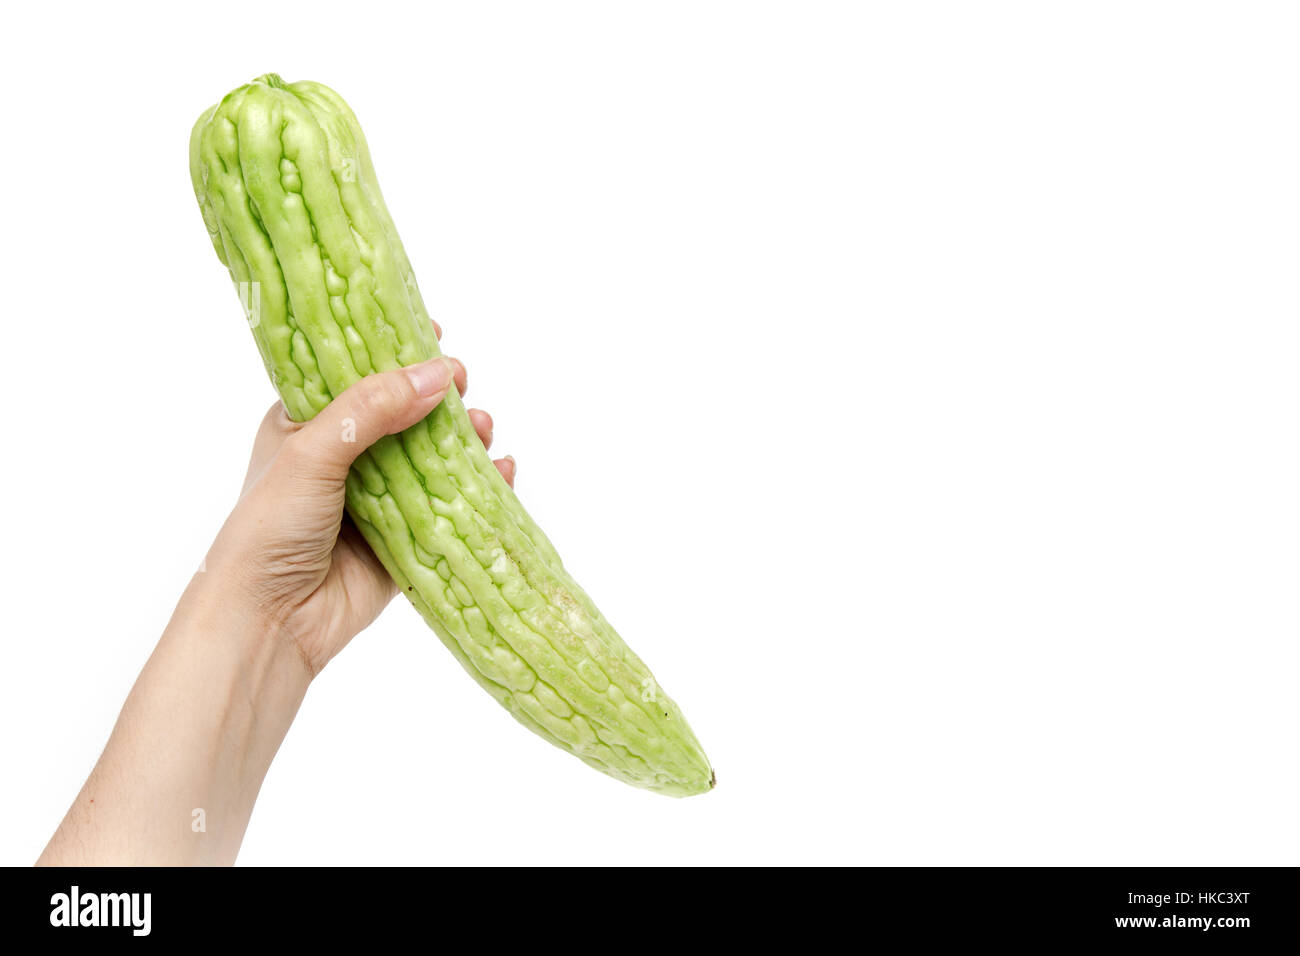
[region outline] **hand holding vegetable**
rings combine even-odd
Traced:
[[[301,655],[310,673],[314,675],[357,633],[372,622],[398,589],[350,521],[342,522],[346,476],[355,458],[380,437],[398,432],[426,416],[453,384],[463,394],[466,380],[464,367],[455,359],[436,359],[401,370],[368,377],[346,391],[316,418],[307,423],[292,422],[278,402],[268,412],[258,432],[240,500],[206,559],[208,570],[231,574],[261,615],[274,622]],[[492,418],[475,408],[468,415],[485,448],[492,444]],[[514,459],[506,458],[493,462],[507,482],[514,483]]]
[[[104,752],[38,862],[44,865],[157,865],[233,863],[264,776],[315,674],[389,603],[396,590],[391,578],[343,515],[343,481],[352,460],[371,443],[424,417],[454,387],[465,390],[465,370],[457,360],[441,358],[368,378],[344,392],[309,424],[290,422],[279,402],[267,413],[258,432],[242,493],[127,699]],[[472,409],[469,416],[484,447],[491,444],[492,421],[488,413]],[[513,482],[514,462],[508,458],[494,462],[507,482]]]
[[[258,436],[242,495],[129,696],[104,753],[41,859],[48,863],[200,863],[233,862],[263,777],[314,675],[401,590],[470,675],[525,727],[601,771],[629,784],[676,797],[707,792],[716,782],[708,760],[678,707],[565,569],[555,549],[512,492],[513,461],[488,458],[491,420],[460,402],[464,370],[442,355],[409,262],[384,203],[357,118],[332,89],[268,74],[233,91],[201,116],[190,137],[190,172],[208,237],[237,287],[260,354],[283,403],[268,414]]]

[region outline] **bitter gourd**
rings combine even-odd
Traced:
[[[426,419],[398,435],[384,438],[361,455],[346,481],[348,514],[406,596],[468,672],[525,726],[603,772],[637,786],[678,797],[708,791],[714,780],[709,762],[678,708],[565,570],[554,549],[489,459],[454,388]],[[204,221],[218,256],[236,283],[264,363],[292,419],[306,421],[362,376],[429,359],[440,351],[413,273],[380,192],[363,134],[352,111],[333,90],[314,82],[287,83],[271,73],[233,91],[199,118],[190,140],[190,172]]]

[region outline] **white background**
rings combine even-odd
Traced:
[[[496,414],[497,448],[519,458],[518,492],[588,591],[684,708],[719,773],[716,792],[675,802],[609,780],[526,733],[471,682],[408,606],[396,604],[319,678],[266,781],[240,856],[242,864],[433,863],[1297,864],[1297,687],[1300,549],[1300,281],[1300,38],[1285,5],[1178,3],[297,3],[12,5],[0,58],[3,305],[4,654],[0,669],[0,863],[36,858],[96,758],[128,689],[237,492],[254,428],[273,398],[228,279],[211,251],[187,180],[187,134],[201,109],[263,71],[329,83],[361,116],[387,198],[448,349],[470,367],[470,402]]]

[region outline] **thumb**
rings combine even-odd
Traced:
[[[454,367],[450,359],[438,357],[421,363],[366,377],[343,392],[293,437],[299,459],[298,474],[320,480],[343,482],[357,457],[382,437],[399,432],[421,420],[440,402],[454,382]]]

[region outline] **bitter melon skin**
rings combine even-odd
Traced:
[[[489,458],[454,388],[428,418],[399,434],[382,439],[359,457],[347,480],[347,511],[396,583],[464,668],[523,725],[601,771],[633,785],[676,797],[706,792],[714,782],[710,764],[680,711],[566,571],[554,548],[526,512]],[[213,247],[238,287],[263,360],[291,418],[307,421],[363,376],[419,362],[441,353],[413,273],[382,197],[361,129],[351,110],[335,92],[316,82],[287,83],[271,73],[235,90],[199,118],[190,140],[190,165],[194,188]]]

